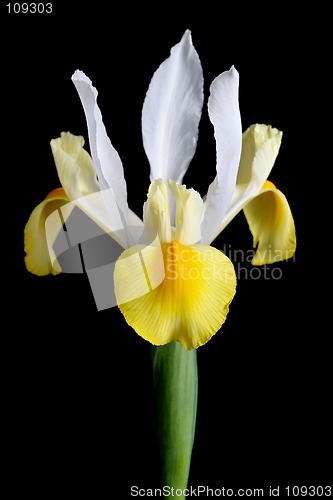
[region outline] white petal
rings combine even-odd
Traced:
[[[72,80],[79,94],[86,116],[91,153],[96,169],[101,189],[110,189],[109,194],[112,194],[124,218],[126,222],[128,212],[126,182],[125,182],[122,164],[118,154],[112,145],[107,135],[100,110],[97,104],[97,98],[98,92],[93,86],[91,81],[82,71],[76,70],[72,77]]]
[[[169,178],[181,182],[196,149],[198,130],[203,101],[203,78],[200,60],[192,44],[191,33],[187,30],[179,43],[172,48],[170,57],[163,62],[153,76],[144,103],[142,113],[142,128],[143,142],[146,154],[150,163],[151,171],[150,177],[151,181],[161,178],[167,183]]]
[[[112,196],[108,196],[108,190],[103,190],[98,192],[79,198],[73,202],[73,205],[78,207],[104,231],[109,234],[116,242],[124,248],[130,245],[129,244],[126,239],[126,231],[116,202]],[[70,228],[67,226],[67,230],[72,232],[72,238],[77,238],[77,241],[71,243],[75,245],[83,234],[81,241],[89,240],[88,231],[88,227],[78,225],[74,219]],[[70,209],[72,204],[67,204],[63,210],[65,212]],[[75,236],[79,233],[80,237]],[[64,213],[64,217],[66,217],[66,213]]]
[[[135,227],[143,227],[143,223],[142,219],[137,216],[131,209],[129,209],[128,216],[128,221],[130,226]]]
[[[229,207],[220,227],[219,232],[221,232],[227,225],[246,204],[260,192],[264,183],[268,177],[274,164],[280,148],[282,137],[282,132],[268,125],[260,124],[253,124],[243,133],[242,146],[242,151],[236,186]]]
[[[124,248],[137,244],[143,230],[143,221],[131,211],[128,212],[129,225],[125,225],[116,202],[112,195],[108,197],[108,190],[104,190],[76,199],[73,204],[79,208],[105,232],[109,234],[118,244]],[[86,236],[81,241],[89,239],[87,232],[90,228],[82,226],[75,228],[75,221],[72,222],[72,236],[76,231]],[[70,208],[71,204],[67,204],[64,211]],[[67,217],[65,212],[64,217]]]
[[[216,177],[209,187],[206,200],[204,216],[201,227],[202,235],[202,243],[210,243],[218,234],[219,228],[228,208],[236,184],[237,174],[240,159],[242,142],[242,130],[238,99],[238,94],[239,76],[237,71],[233,66],[230,70],[223,73],[216,78],[211,85],[208,106],[209,116],[214,127],[217,151],[217,164],[216,168],[217,172]]]

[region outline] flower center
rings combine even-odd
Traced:
[[[177,339],[185,349],[192,349],[204,344],[216,333],[225,320],[229,306],[235,292],[236,278],[233,265],[223,253],[212,247],[200,244],[187,246],[173,240],[169,243],[164,243],[160,246],[147,246],[139,245],[125,250],[116,263],[114,276],[117,303],[127,322],[144,338],[158,346]]]
[[[202,277],[205,270],[200,259],[198,252],[193,248],[181,244],[176,241],[172,241],[171,243],[163,244],[162,249],[165,277],[165,285],[172,296],[180,299],[186,292],[188,286],[191,286],[191,296],[196,289],[196,284]]]
[[[169,187],[170,193],[162,179],[157,179],[151,183],[148,194],[147,200],[144,206],[144,222],[147,227],[155,230],[158,235],[161,244],[169,243],[175,240],[185,246],[197,243],[201,240],[201,222],[203,210],[203,201],[199,193],[192,189],[187,189],[185,185],[181,185],[177,182],[169,179],[168,183]],[[169,193],[174,199],[176,204],[175,223],[175,227],[171,227],[170,204]]]

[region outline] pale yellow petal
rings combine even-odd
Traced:
[[[51,274],[55,275],[62,271],[57,261],[52,265],[49,253],[45,229],[45,221],[50,214],[68,202],[69,200],[65,192],[61,187],[48,194],[44,201],[39,204],[33,211],[25,227],[24,234],[25,263],[28,271],[39,276]],[[56,238],[57,234],[52,237]]]
[[[258,196],[252,199],[244,208],[244,213],[246,217],[253,236],[253,247],[257,247],[256,252],[252,261],[252,265],[258,265],[269,264],[278,261],[289,259],[294,255],[296,248],[296,240],[295,225],[289,204],[284,194],[273,185],[270,181],[266,181]]]
[[[115,290],[118,306],[132,300],[143,296],[160,285],[165,276],[163,255],[161,246],[157,243],[156,245],[136,245],[125,250],[118,259],[115,266]]]
[[[199,193],[193,189],[187,189],[185,185],[181,185],[177,182],[169,179],[169,186],[176,202],[176,223],[175,240],[184,245],[192,245],[199,242],[201,239],[201,230],[200,228],[203,211],[203,201]]]
[[[171,242],[171,236],[170,207],[169,197],[166,185],[162,179],[158,179],[153,181],[150,185],[147,197],[147,201],[144,204],[143,210],[144,214],[144,223],[147,228],[155,230],[159,237],[161,242]]]
[[[115,282],[115,292],[119,307],[129,325],[142,337],[155,345],[163,345],[175,340],[180,342],[186,350],[190,350],[206,343],[220,328],[225,320],[236,289],[236,278],[233,264],[223,253],[207,245],[186,246],[173,242],[161,245],[162,259],[158,247],[149,250],[148,265],[143,265],[144,260],[138,255],[133,259],[133,255],[141,253],[142,248],[127,249],[116,264],[114,276]],[[124,303],[122,301],[133,292],[134,287],[137,298]],[[155,288],[151,285],[153,276],[156,284],[164,277],[164,279]],[[119,265],[120,261],[126,262],[128,257],[132,257],[128,261],[128,265]],[[156,269],[156,277],[151,271]]]
[[[242,134],[242,150],[239,168],[237,178],[237,184],[247,184],[254,179],[259,185],[259,189],[268,176],[274,164],[281,145],[282,136],[282,132],[272,126],[263,124],[253,124]]]
[[[98,191],[99,187],[94,166],[91,158],[87,151],[83,148],[84,144],[84,139],[80,136],[76,136],[68,132],[62,132],[60,138],[51,140],[51,147],[60,182],[70,200]]]
[[[229,223],[253,197],[257,196],[270,173],[275,163],[281,145],[282,137],[282,132],[275,128],[269,125],[259,124],[253,124],[243,133],[242,140],[242,151],[235,189],[229,206],[218,232],[221,232]]]

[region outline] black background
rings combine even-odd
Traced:
[[[316,261],[317,229],[310,216],[313,198],[309,199],[309,190],[317,186],[310,173],[316,170],[308,147],[310,143],[309,117],[314,104],[311,98],[311,69],[316,62],[311,33],[317,22],[308,11],[297,19],[277,5],[234,6],[217,12],[213,6],[176,5],[107,7],[106,3],[55,5],[52,16],[8,15],[4,2],[1,7],[2,29],[2,187],[5,230],[3,241],[3,301],[5,318],[3,333],[3,394],[8,425],[4,431],[9,439],[8,460],[12,491],[23,490],[42,498],[86,493],[92,498],[130,498],[130,485],[152,488],[159,486],[158,449],[149,345],[128,328],[118,309],[97,312],[86,276],[63,275],[39,278],[28,273],[24,267],[23,230],[32,209],[59,184],[49,144],[63,129],[87,137],[84,113],[70,76],[80,68],[92,79],[99,92],[99,101],[107,131],[123,162],[130,206],[140,216],[149,183],[149,168],[141,140],[141,108],[152,75],[187,28],[192,30],[193,42],[201,60],[205,79],[205,100],[197,150],[184,182],[204,195],[215,174],[215,142],[206,109],[209,86],[214,77],[234,64],[240,73],[240,105],[244,130],[254,122],[271,124],[284,132],[281,149],[270,178],[287,196],[294,215],[298,247],[294,260],[279,264],[279,280],[272,278],[272,266],[267,269],[268,279],[240,279],[228,318],[221,331],[205,346],[198,349],[199,397],[197,425],[189,484],[223,488],[246,488],[309,484],[320,485],[329,483],[330,460],[326,457],[329,447],[331,374],[328,329],[321,324],[323,307],[317,277],[326,266]],[[243,214],[239,214],[213,244],[218,248],[249,250],[253,242]]]

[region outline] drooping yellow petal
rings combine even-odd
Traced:
[[[56,262],[52,265],[49,254],[45,230],[45,221],[50,214],[68,202],[69,200],[63,188],[57,188],[48,194],[44,201],[39,204],[33,211],[25,227],[24,234],[25,263],[28,271],[39,276],[44,276],[50,274],[55,275],[62,271],[60,265]],[[55,241],[60,228],[54,228],[53,237]]]
[[[174,241],[159,248],[150,247],[147,259],[141,258],[142,246],[134,247],[125,250],[116,264],[114,276],[115,292],[119,307],[129,325],[142,337],[155,345],[163,345],[175,340],[180,342],[185,349],[190,350],[206,343],[219,329],[225,321],[236,287],[236,277],[233,264],[223,253],[207,245],[185,246]],[[126,301],[126,297],[132,297],[134,287],[136,298]],[[154,288],[154,281],[158,285]]]
[[[273,185],[270,181],[266,181],[258,196],[252,199],[243,209],[253,236],[253,246],[257,248],[256,252],[252,261],[252,265],[258,265],[269,264],[278,261],[289,259],[294,255],[296,248],[296,242],[295,225],[289,204],[284,194]]]
[[[60,137],[51,141],[51,147],[60,182],[71,201],[81,196],[84,196],[99,190],[99,186],[97,181],[95,168],[88,152],[83,148],[85,139],[81,136],[76,136],[68,132],[62,132]]]

